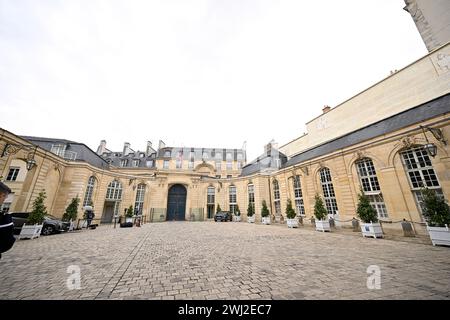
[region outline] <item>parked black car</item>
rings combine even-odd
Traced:
[[[64,222],[50,215],[45,215],[43,225],[41,233],[43,235],[51,235],[49,234],[59,233],[63,231],[68,231],[70,224],[69,222]],[[12,212],[11,214],[13,222],[15,234],[19,234],[21,230],[22,226],[28,222],[29,212]]]
[[[214,221],[232,221],[232,216],[230,212],[226,211],[223,211],[216,213],[214,217]]]

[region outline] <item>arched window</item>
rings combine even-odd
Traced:
[[[213,186],[209,186],[207,189],[207,214],[209,219],[210,219],[214,217],[215,203],[215,189]]]
[[[253,184],[249,184],[248,187],[248,200],[250,205],[254,208],[255,208],[255,201],[254,186]]]
[[[388,216],[387,210],[383,198],[373,162],[370,158],[364,158],[357,161],[356,164],[358,174],[361,186],[365,195],[369,197],[371,205],[377,212],[379,218],[387,218]]]
[[[327,168],[322,168],[319,172],[320,176],[321,184],[325,200],[326,207],[328,214],[334,214],[338,213],[338,208],[336,199],[333,185],[330,170]]]
[[[122,194],[122,187],[121,183],[117,180],[113,180],[108,186],[107,190],[106,199],[109,200],[121,200]]]
[[[294,177],[293,182],[295,205],[297,210],[297,214],[300,215],[305,215],[305,211],[303,198],[301,185],[300,176],[298,175]]]
[[[232,185],[232,186],[229,187],[229,203],[230,211],[233,215],[236,211],[237,201],[237,192],[236,187]]]
[[[280,193],[279,184],[277,180],[273,180],[273,186],[274,198],[275,214],[275,218],[278,219],[281,217],[281,208]]]
[[[144,197],[145,197],[146,185],[144,184],[139,184],[137,188],[136,198],[135,203],[135,214],[137,215],[141,215],[143,211]]]
[[[424,147],[420,146],[421,147],[415,147],[404,150],[401,154],[402,161],[410,183],[411,189],[415,197],[420,213],[422,213],[423,205],[423,198],[420,189],[426,187],[430,189],[434,189],[438,195],[443,198],[443,194],[437,176],[435,172],[430,158]]]
[[[92,198],[95,185],[95,178],[96,177],[92,176],[88,179],[87,188],[86,186],[85,196],[83,202],[83,207],[87,206],[92,204]]]

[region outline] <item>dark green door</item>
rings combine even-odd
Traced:
[[[169,190],[168,196],[167,213],[167,220],[170,221],[177,220],[177,221],[181,220],[185,220],[186,200],[186,196],[187,192],[185,186],[178,184],[172,186]]]

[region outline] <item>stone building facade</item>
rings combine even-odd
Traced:
[[[13,192],[2,209],[13,211],[30,211],[33,201],[41,190],[45,190],[47,195],[46,203],[49,213],[60,218],[71,199],[78,196],[84,205],[91,204],[103,224],[111,222],[115,214],[123,214],[125,209],[131,205],[136,209],[135,213],[147,216],[150,221],[181,220],[203,220],[212,218],[218,204],[224,210],[234,211],[239,207],[245,222],[247,208],[251,203],[256,209],[256,222],[260,221],[261,203],[267,201],[274,222],[283,223],[287,200],[293,200],[298,215],[308,219],[313,215],[314,197],[318,193],[325,201],[328,213],[341,221],[356,217],[357,196],[361,189],[369,196],[382,221],[385,232],[399,232],[399,224],[391,223],[404,219],[416,222],[415,227],[418,233],[425,232],[421,210],[420,188],[424,186],[435,189],[443,198],[450,199],[450,153],[448,141],[450,136],[450,66],[440,63],[439,57],[450,54],[450,44],[447,44],[333,108],[326,107],[321,115],[307,123],[308,133],[280,147],[273,141],[267,144],[261,156],[247,164],[245,149],[167,147],[161,140],[156,150],[149,141],[145,151],[133,151],[127,142],[119,153],[108,150],[104,140],[95,152],[84,144],[66,140],[19,136],[0,128],[0,175]]]

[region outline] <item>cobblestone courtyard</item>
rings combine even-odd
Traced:
[[[292,229],[280,225],[265,226],[242,223],[186,222],[149,223],[139,228],[113,228],[109,226],[28,240],[17,241],[12,250],[4,254],[0,262],[0,299],[381,299],[450,299],[450,248],[388,240],[364,239],[355,235],[320,233],[308,228]],[[367,268],[371,265],[377,265],[381,271],[381,290],[371,290],[367,289]],[[66,284],[69,274],[66,269],[71,265],[79,265],[81,272],[81,290],[69,290]]]

